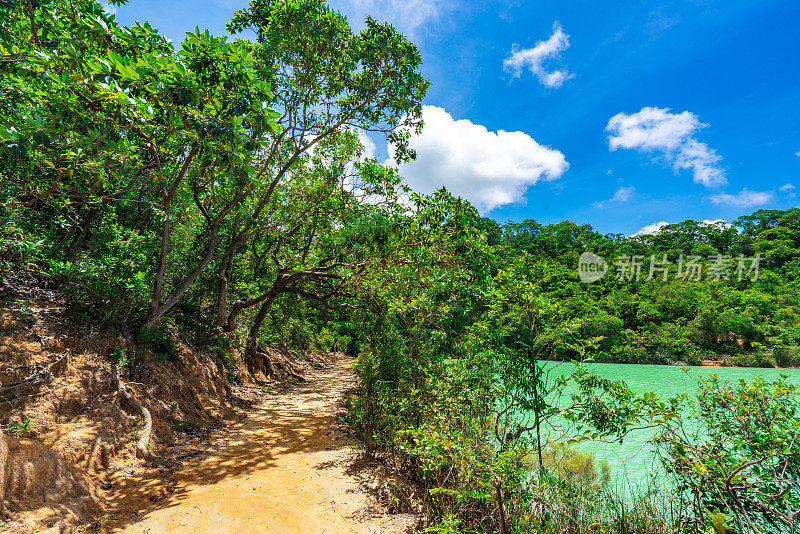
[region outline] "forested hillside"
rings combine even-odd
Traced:
[[[798,280],[800,276],[800,209],[783,210],[761,210],[728,223],[688,221],[662,226],[658,233],[631,237],[599,234],[588,225],[580,226],[570,222],[542,226],[534,221],[507,224],[501,228],[488,221],[489,238],[505,245],[496,247],[504,264],[524,251],[540,262],[529,279],[561,307],[564,319],[580,319],[583,337],[602,336],[596,360],[641,363],[669,363],[677,361],[699,365],[703,360],[720,361],[726,365],[797,365],[798,334]],[[580,253],[590,250],[608,261],[608,272],[601,280],[584,285],[577,277]]]
[[[713,414],[709,443],[678,433],[680,399],[655,399],[613,381],[598,379],[579,366],[559,381],[543,376],[541,360],[784,366],[800,364],[800,210],[762,210],[726,224],[689,221],[669,225],[648,236],[603,235],[585,224],[493,221],[443,189],[426,196],[408,190],[393,164],[367,157],[365,135],[381,135],[394,145],[395,163],[414,157],[408,138],[421,128],[421,104],[429,85],[420,73],[421,57],[415,45],[389,25],[370,19],[359,32],[321,0],[257,0],[232,16],[229,31],[254,30],[253,42],[198,30],[173,44],[148,24],[123,27],[94,0],[0,2],[0,283],[10,286],[21,273],[33,273],[64,296],[74,317],[110,331],[128,333],[167,360],[174,353],[167,327],[176,327],[197,345],[215,347],[222,366],[231,364],[226,352],[236,347],[273,370],[267,345],[306,350],[338,346],[357,357],[358,390],[351,400],[351,420],[367,450],[413,476],[422,486],[434,532],[648,532],[725,530],[725,520],[739,533],[752,523],[790,533],[799,501],[797,452],[794,387],[781,382],[753,388],[706,383],[699,389],[702,408]],[[567,476],[540,428],[555,415],[574,421],[576,435],[614,440],[638,424],[664,428],[663,450],[687,496],[682,506],[668,508],[649,500],[626,515],[587,466],[585,478]],[[579,279],[579,257],[589,251],[607,260],[608,274],[589,284]],[[582,391],[565,410],[546,399],[570,381]],[[681,271],[690,259],[703,270],[694,278]],[[737,490],[729,487],[736,473],[747,473]],[[765,410],[752,414],[747,407],[761,402]]]

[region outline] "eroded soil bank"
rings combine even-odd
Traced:
[[[202,532],[227,533],[406,532],[415,528],[416,517],[395,512],[414,510],[413,486],[390,474],[379,464],[363,460],[357,441],[340,421],[344,396],[356,383],[349,358],[332,363],[330,354],[303,355],[271,347],[263,348],[278,372],[290,364],[296,372],[266,376],[263,368],[250,365],[235,352],[235,369],[226,369],[186,333],[170,331],[174,354],[165,360],[120,334],[110,334],[74,318],[55,293],[30,282],[0,296],[0,428],[6,429],[0,446],[0,495],[6,510],[0,509],[0,533]],[[149,444],[157,462],[137,458],[133,447],[143,428],[141,416],[119,397],[113,381],[113,364],[123,362],[126,386],[152,414],[153,428]],[[225,373],[246,386],[230,388]]]

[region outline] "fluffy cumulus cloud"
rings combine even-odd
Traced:
[[[443,186],[456,195],[466,198],[484,214],[500,206],[522,201],[527,188],[542,180],[553,180],[559,178],[567,169],[569,165],[560,151],[541,145],[524,132],[490,131],[485,127],[467,120],[455,120],[444,108],[433,106],[423,106],[424,129],[420,135],[412,137],[411,147],[416,150],[417,159],[400,166],[400,172],[412,189],[424,193],[429,193]],[[393,149],[389,147],[390,158],[394,157]]]
[[[697,132],[708,125],[700,122],[697,116],[691,112],[673,113],[667,108],[645,107],[638,112],[631,114],[620,113],[611,118],[606,128],[609,133],[609,146],[611,150],[624,149],[633,149],[658,155],[673,165],[676,172],[683,169],[692,170],[695,182],[708,187],[726,184],[725,171],[719,165],[721,158],[712,148],[696,139]]]
[[[709,197],[714,204],[731,206],[741,208],[749,208],[766,204],[770,202],[775,197],[772,192],[766,192],[752,191],[744,187],[740,192],[734,195],[723,192]]]
[[[794,191],[796,188],[794,184],[788,183],[780,187],[779,190],[784,193],[791,195],[789,196],[794,196]]]
[[[635,192],[635,188],[632,186],[627,187],[621,187],[617,189],[613,196],[609,199],[604,201],[596,202],[592,205],[599,208],[605,208],[611,204],[628,202],[633,196]]]
[[[532,48],[520,48],[517,43],[512,46],[511,55],[504,60],[503,65],[505,71],[511,73],[513,77],[519,77],[526,68],[537,77],[541,84],[549,88],[557,88],[562,86],[564,82],[574,76],[565,70],[557,69],[551,70],[547,68],[547,62],[558,58],[562,52],[569,47],[569,36],[563,32],[561,25],[557,21],[553,27],[553,34],[545,41],[540,41]]]

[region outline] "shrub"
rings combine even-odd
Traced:
[[[605,461],[597,462],[593,454],[581,453],[571,448],[564,443],[551,442],[543,451],[543,463],[546,470],[562,479],[569,479],[586,485],[593,484],[606,484],[610,477],[610,470],[608,465]],[[526,466],[532,471],[538,470],[538,460],[535,454],[528,453],[523,460]]]
[[[172,359],[177,357],[178,351],[173,340],[169,325],[166,321],[162,321],[153,327],[140,332],[138,341],[150,349],[157,358],[164,359]]]
[[[23,223],[25,216],[22,210],[18,208],[0,207],[0,273],[9,270],[25,270],[33,268],[36,264],[45,254],[47,238],[41,231],[30,231]]]
[[[758,350],[753,352],[747,352],[731,354],[724,357],[721,362],[723,366],[740,367],[773,368],[774,365],[770,354],[763,350]]]
[[[800,366],[800,347],[795,346],[789,347],[781,345],[778,345],[773,348],[773,358],[779,367],[796,367]]]
[[[692,412],[697,424],[689,424],[680,418],[664,425],[665,431],[657,440],[665,468],[676,484],[681,523],[692,531],[717,531],[788,533],[795,532],[795,522],[800,510],[800,448],[796,445],[800,440],[800,389],[783,378],[773,382],[758,378],[751,382],[726,383],[714,375],[701,381]],[[703,434],[696,431],[701,423]]]
[[[147,266],[154,260],[149,248],[150,239],[110,223],[102,226],[88,245],[88,250],[74,261],[68,262],[49,260],[44,265],[45,271],[56,279],[68,301],[84,319],[98,321],[102,324],[122,325],[138,319],[144,312],[152,287],[149,279]]]

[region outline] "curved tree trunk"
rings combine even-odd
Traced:
[[[240,300],[236,300],[232,305],[231,310],[223,327],[224,332],[234,332],[236,325],[236,320],[239,314],[245,306],[247,302]]]
[[[270,309],[275,298],[281,290],[274,288],[266,294],[267,296],[260,308],[251,326],[249,333],[247,347],[247,351],[250,355],[255,351],[258,334],[261,327]]]
[[[494,477],[493,484],[495,488],[499,519],[500,526],[500,530],[502,534],[508,534],[508,531],[506,513],[502,496],[502,491],[501,482],[498,477]]]
[[[250,338],[254,340],[261,325],[274,299],[288,284],[291,277],[284,274],[279,274],[272,286],[268,291],[259,296],[246,301],[238,300],[233,303],[224,328],[225,332],[231,332],[235,329],[237,316],[244,309],[249,308],[263,302],[264,303],[258,313],[259,320],[257,319],[258,324],[255,328],[255,332],[252,327]]]
[[[153,327],[167,311],[169,311],[186,292],[214,258],[219,238],[219,223],[214,223],[210,230],[209,242],[206,248],[204,255],[193,270],[170,292],[166,299],[161,300],[161,296],[164,278],[166,271],[166,257],[168,249],[169,231],[168,223],[166,221],[163,228],[162,245],[154,281],[154,285],[148,318],[143,327],[146,330]]]
[[[247,308],[257,305],[267,299],[274,299],[274,297],[279,291],[276,284],[267,292],[255,298],[250,299],[246,301],[240,300],[235,301],[232,305],[225,324],[224,329],[225,332],[231,332],[235,330],[236,326],[236,320],[240,312]]]
[[[238,213],[234,218],[232,232],[231,243],[221,261],[218,275],[217,308],[215,321],[215,325],[219,327],[225,327],[228,302],[228,298],[232,277],[236,248],[234,244],[238,239],[239,218]]]

